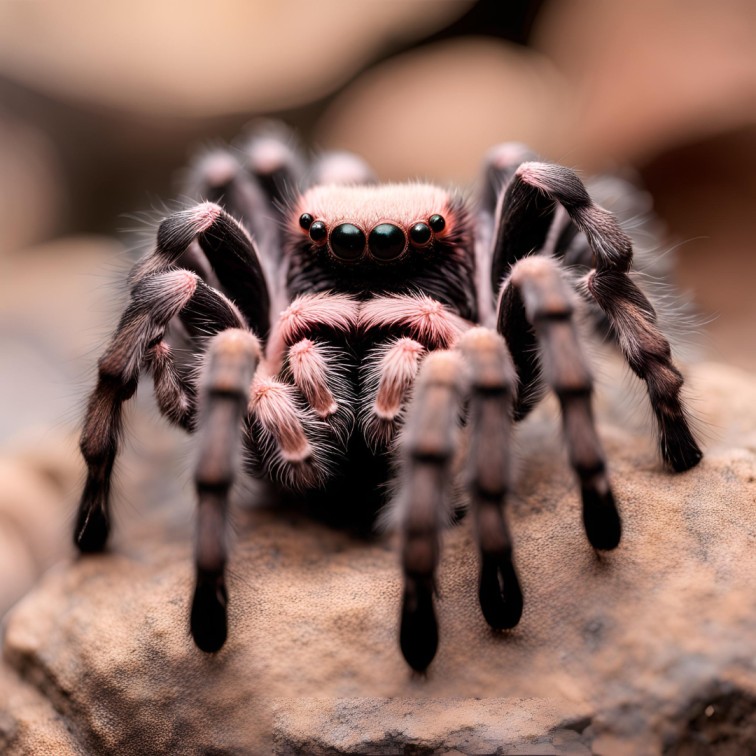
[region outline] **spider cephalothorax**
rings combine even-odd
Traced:
[[[388,490],[388,507],[402,534],[403,598],[399,644],[410,666],[421,671],[431,663],[439,641],[433,598],[441,529],[461,502],[470,510],[480,558],[479,600],[484,617],[496,629],[516,626],[523,607],[506,515],[512,424],[526,415],[547,385],[559,398],[570,461],[579,483],[587,538],[596,550],[616,548],[622,530],[591,408],[592,379],[574,322],[575,308],[582,305],[613,338],[633,371],[645,382],[657,422],[662,456],[675,471],[687,470],[701,459],[679,395],[683,383],[650,303],[629,275],[633,245],[612,214],[595,204],[574,171],[538,161],[520,145],[504,145],[489,152],[475,214],[458,194],[424,183],[379,185],[363,160],[344,153],[325,154],[306,171],[303,157],[275,132],[253,135],[241,150],[208,153],[196,164],[191,183],[201,203],[167,217],[159,227],[155,248],[136,265],[130,276],[131,300],[99,365],[99,380],[90,400],[80,447],[89,469],[75,530],[75,542],[82,551],[102,550],[109,534],[109,485],[121,429],[121,405],[134,394],[141,370],[151,371],[159,408],[169,420],[198,435],[196,583],[189,624],[196,644],[207,653],[219,650],[226,640],[227,505],[229,491],[241,465],[273,485],[329,506],[345,495],[372,513]],[[170,340],[179,338],[202,359],[199,372],[177,359]]]
[[[361,186],[326,185],[308,189],[297,202],[291,218],[286,247],[288,295],[292,297],[309,292],[328,291],[349,293],[362,301],[380,292],[421,292],[450,307],[464,318],[473,321],[477,318],[477,302],[471,221],[462,198],[430,184],[411,183]]]

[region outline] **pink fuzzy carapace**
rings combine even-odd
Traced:
[[[298,201],[291,221],[299,231],[298,219],[302,213],[308,213],[318,220],[322,220],[329,228],[343,222],[353,223],[367,232],[381,222],[391,222],[408,228],[417,222],[426,222],[431,215],[440,214],[446,218],[447,225],[443,233],[448,234],[454,231],[454,216],[451,210],[449,193],[438,186],[422,183],[405,183],[374,186],[352,186],[328,185],[316,187],[305,192]]]

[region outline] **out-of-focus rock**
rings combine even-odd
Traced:
[[[486,151],[493,145],[506,140],[522,141],[545,153],[553,152],[556,121],[563,121],[571,106],[563,80],[546,57],[520,46],[486,38],[466,38],[430,45],[391,59],[371,69],[340,94],[326,111],[316,131],[315,140],[326,147],[352,150],[367,158],[382,179],[404,180],[417,176],[444,181],[469,181],[476,176]]]
[[[311,102],[332,91],[391,44],[406,43],[430,34],[454,20],[469,7],[470,1],[391,3],[372,1],[323,0],[315,7],[272,0],[222,0],[211,5],[181,3],[176,0],[158,3],[101,4],[76,0],[66,3],[5,3],[0,6],[0,71],[8,77],[59,97],[144,113],[191,116],[276,110]]]
[[[753,123],[756,117],[756,5],[748,0],[724,0],[715,4],[642,1],[630,3],[607,3],[602,0],[562,0],[545,4],[533,31],[533,47],[551,59],[568,84],[575,103],[574,119],[554,122],[553,127],[562,132],[562,143],[568,163],[573,161],[591,170],[606,166],[607,162],[638,163],[674,146]]]
[[[63,216],[66,204],[62,172],[52,139],[32,123],[9,117],[0,112],[0,228],[0,266],[5,264],[4,258],[12,251],[40,241],[55,231]]]
[[[292,513],[258,510],[238,511],[230,584],[230,640],[218,655],[206,657],[193,646],[187,631],[191,547],[185,528],[164,527],[146,513],[141,538],[117,538],[114,552],[59,565],[7,616],[3,658],[15,684],[47,699],[81,750],[106,754],[198,752],[387,753],[448,748],[463,753],[653,753],[719,737],[728,747],[747,753],[753,732],[730,724],[753,717],[756,698],[756,613],[752,590],[756,556],[756,385],[747,374],[720,365],[704,364],[691,371],[689,389],[698,418],[712,430],[702,465],[680,476],[661,469],[651,435],[637,430],[616,407],[625,391],[611,370],[597,412],[625,525],[620,549],[599,559],[587,545],[580,521],[578,496],[561,447],[554,404],[548,402],[518,430],[520,470],[510,512],[526,606],[521,625],[504,636],[490,632],[476,604],[477,561],[467,521],[446,533],[440,575],[441,647],[426,679],[410,676],[395,640],[401,587],[395,547],[391,541],[361,542]],[[28,714],[15,703],[7,709],[0,732],[11,754],[26,753],[21,728]],[[164,460],[155,468],[153,490],[167,473]],[[142,483],[139,498],[151,495]]]
[[[77,744],[68,729],[65,719],[56,711],[48,700],[31,686],[22,681],[8,669],[0,668],[0,750],[3,754],[12,753],[27,756],[84,756],[85,752]]]
[[[111,239],[81,236],[62,239],[13,252],[2,259],[3,274],[0,278],[0,348],[4,357],[0,362],[0,382],[4,386],[5,400],[0,418],[0,439],[7,442],[23,429],[29,438],[33,428],[45,429],[78,423],[85,388],[81,377],[92,371],[98,349],[106,340],[115,310],[120,306],[124,287],[121,282],[129,265],[122,246]]]
[[[118,298],[118,290],[110,285],[115,255],[123,254],[121,246],[110,240],[79,236],[4,254],[2,260],[3,274],[0,278],[0,382],[3,387],[3,407],[0,419],[0,509],[0,616],[32,586],[41,573],[68,552],[71,510],[83,475],[75,437],[86,387],[81,377],[90,372],[96,350],[108,331],[103,321]]]
[[[657,211],[667,222],[673,239],[678,242],[678,263],[675,278],[681,288],[691,293],[697,308],[707,322],[703,341],[712,359],[756,371],[756,341],[753,336],[756,319],[756,300],[753,283],[756,278],[756,256],[753,251],[756,234],[756,178],[756,118],[751,126],[673,149],[646,165],[643,172],[644,180],[653,195]]]
[[[638,163],[689,140],[752,124],[756,118],[756,6],[746,0],[726,0],[722,3],[691,6],[672,2],[607,3],[600,0],[543,3],[535,22],[531,45],[527,48],[486,37],[471,37],[428,45],[373,67],[344,89],[326,111],[316,133],[324,145],[353,149],[373,160],[381,176],[393,178],[418,175],[459,181],[474,177],[484,151],[495,142],[513,140],[526,142],[548,159],[592,172]]]
[[[31,587],[42,572],[66,553],[67,508],[71,507],[76,481],[81,475],[80,464],[73,453],[75,446],[69,439],[48,440],[47,449],[37,447],[32,454],[8,453],[0,457],[0,573],[3,577],[0,589],[0,616]]]

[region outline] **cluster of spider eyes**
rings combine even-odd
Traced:
[[[447,224],[444,217],[438,214],[431,215],[428,220],[415,223],[407,232],[398,225],[386,222],[376,225],[370,232],[367,237],[362,229],[351,223],[341,223],[330,231],[323,221],[315,220],[311,214],[303,213],[299,219],[299,225],[303,230],[308,231],[310,239],[317,245],[322,245],[328,242],[331,253],[340,260],[347,262],[356,262],[367,252],[378,261],[387,262],[395,260],[405,252],[409,243],[418,248],[428,245],[434,234],[442,232]]]

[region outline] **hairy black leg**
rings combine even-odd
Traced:
[[[251,380],[260,359],[260,347],[256,338],[247,331],[232,329],[218,334],[210,341],[200,386],[199,454],[195,475],[198,504],[195,550],[196,582],[190,617],[190,630],[197,646],[205,652],[217,652],[225,642],[227,635],[225,568],[228,554],[227,533],[228,494],[238,469],[241,445],[242,419],[246,412]]]
[[[670,345],[656,323],[656,314],[652,305],[626,273],[613,270],[597,270],[590,272],[583,282],[586,289],[606,314],[623,354],[634,373],[646,383],[650,401],[658,425],[660,449],[663,458],[674,470],[681,472],[696,466],[703,455],[691,431],[681,396],[683,377],[672,361]]]
[[[488,151],[484,159],[482,175],[480,181],[479,207],[482,211],[492,216],[495,212],[499,198],[518,166],[524,162],[535,160],[536,156],[526,145],[514,142],[500,144],[493,147]]]
[[[523,192],[519,178],[521,167],[518,167],[504,189],[499,194],[495,212],[490,269],[492,292],[497,295],[503,280],[511,267],[517,260],[540,251],[546,245],[555,217],[557,204],[554,198],[537,192]]]
[[[400,630],[400,646],[407,663],[417,671],[424,671],[434,658],[438,644],[438,629],[433,600],[435,589],[435,573],[439,558],[439,531],[450,510],[451,465],[457,444],[457,422],[460,409],[462,373],[458,354],[437,351],[428,356],[421,367],[408,415],[403,442],[404,464],[403,479],[397,505],[400,509],[403,541],[402,552],[404,583]]]
[[[186,379],[181,373],[175,362],[171,347],[165,340],[161,340],[148,349],[145,356],[145,362],[153,377],[155,396],[159,408],[164,416],[174,423],[187,430],[192,430],[196,408],[196,392],[193,384]]]
[[[526,317],[537,338],[545,380],[555,392],[560,402],[564,432],[571,464],[580,482],[583,507],[583,519],[588,540],[596,549],[614,549],[621,539],[621,521],[608,480],[604,455],[594,422],[591,404],[592,378],[580,346],[572,316],[573,310],[569,288],[554,259],[537,256],[522,260],[515,265],[505,288],[513,287],[518,290]],[[500,320],[500,327],[507,339],[508,329]]]
[[[258,245],[267,248],[273,237],[277,238],[276,221],[266,194],[251,174],[241,163],[237,154],[228,149],[214,148],[199,155],[190,166],[184,185],[186,194],[199,202],[208,201],[220,205],[233,217],[241,221],[252,235]],[[180,266],[195,270],[185,253],[179,261]]]
[[[240,146],[245,167],[251,173],[266,195],[270,207],[275,215],[283,217],[288,203],[298,191],[302,191],[307,165],[296,135],[293,131],[280,123],[262,121],[255,124],[242,140]]]
[[[495,629],[513,628],[519,622],[523,607],[523,598],[512,555],[512,543],[505,514],[506,497],[509,489],[513,403],[517,381],[514,367],[503,338],[489,329],[475,328],[464,335],[459,345],[470,375],[469,418],[470,445],[466,467],[466,485],[469,492],[476,539],[480,556],[479,600],[482,612],[489,625]]]
[[[656,314],[650,302],[627,274],[632,262],[632,244],[613,215],[593,202],[583,184],[574,172],[564,167],[541,163],[525,163],[518,168],[507,190],[519,202],[532,202],[539,197],[559,202],[568,213],[572,221],[585,236],[592,251],[595,270],[586,277],[585,288],[606,314],[620,347],[632,369],[646,384],[659,431],[661,453],[665,461],[678,471],[684,471],[696,465],[703,455],[690,429],[680,394],[683,383],[682,376],[672,362],[669,343],[656,324]]]
[[[207,202],[173,214],[164,220],[159,226],[155,250],[136,265],[129,278],[132,286],[150,276],[175,266],[195,240],[206,257],[224,290],[237,304],[249,324],[261,338],[266,338],[270,328],[270,297],[265,277],[256,248],[244,228],[218,205]]]
[[[518,388],[514,405],[514,420],[518,421],[524,418],[542,397],[544,392],[537,338],[527,318],[520,290],[517,287],[505,284],[500,293],[497,310],[497,330],[505,337],[510,354],[516,369],[518,380]]]
[[[196,402],[195,379],[192,371],[176,363],[173,350],[165,338],[150,346],[145,356],[145,365],[152,373],[157,403],[164,416],[184,429],[192,431],[196,416]],[[222,294],[201,281],[197,281],[195,292],[178,314],[172,325],[178,320],[187,335],[201,342],[216,333],[231,328],[246,328],[245,320],[234,304]]]
[[[109,499],[111,477],[122,427],[122,404],[135,393],[142,367],[149,367],[153,373],[159,406],[173,422],[190,430],[194,414],[193,389],[179,374],[163,337],[168,324],[175,316],[189,323],[201,321],[204,334],[209,335],[223,328],[244,326],[243,320],[232,304],[221,294],[210,289],[194,273],[183,270],[171,270],[142,280],[132,288],[131,300],[122,317],[107,350],[98,362],[98,383],[89,400],[80,445],[87,467],[87,478],[78,511],[74,540],[80,550],[86,552],[98,551],[104,548],[110,528]]]
[[[370,165],[361,157],[351,152],[335,151],[329,151],[317,157],[313,162],[309,184],[313,186],[324,184],[359,185],[378,183],[378,179]]]
[[[198,282],[196,275],[186,271],[176,270],[148,278],[134,288],[130,303],[124,313],[108,348],[98,363],[98,383],[89,400],[80,446],[87,465],[87,478],[78,511],[74,534],[75,543],[80,550],[86,552],[98,551],[105,547],[110,525],[109,504],[110,481],[122,426],[121,405],[135,393],[145,354],[149,347],[160,340],[167,324],[186,304],[195,292]]]
[[[567,212],[571,220],[586,237],[593,252],[595,265],[625,271],[629,270],[632,260],[632,241],[622,230],[612,214],[592,201],[585,186],[575,172],[565,167],[546,163],[528,162],[519,166],[507,188],[508,201],[522,210],[531,214],[531,222],[535,217],[534,210],[543,202],[559,203]]]

